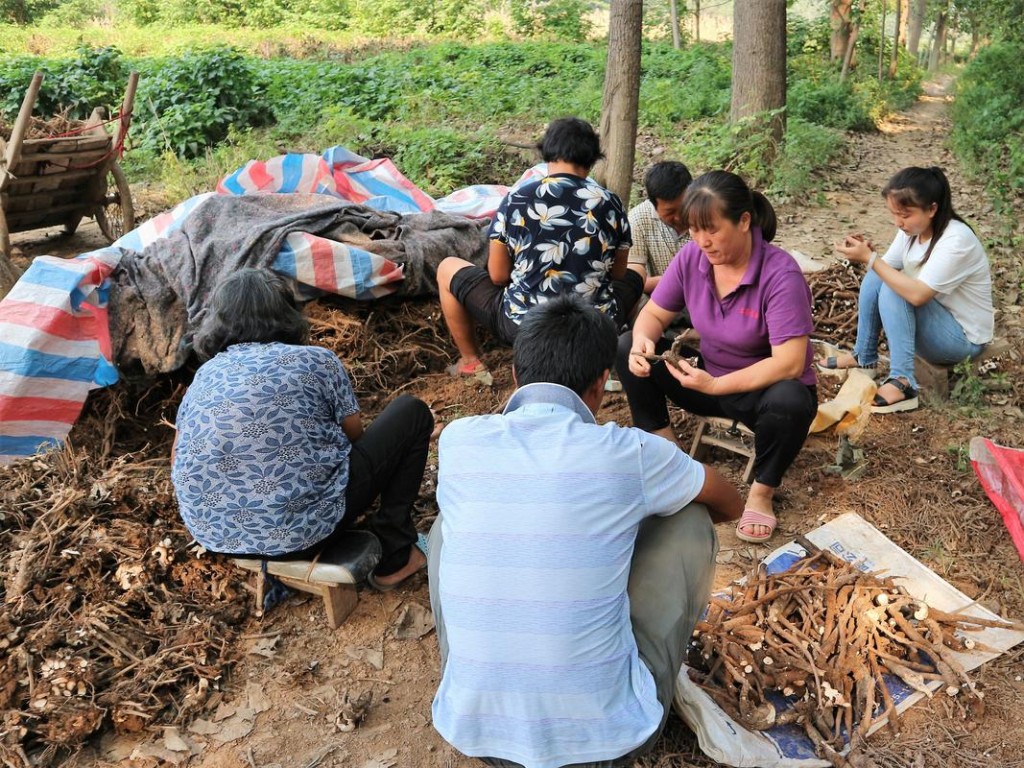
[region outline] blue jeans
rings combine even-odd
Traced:
[[[890,349],[890,377],[904,377],[912,387],[918,388],[914,373],[914,360],[915,354],[934,364],[948,365],[957,363],[980,354],[984,347],[968,340],[963,329],[948,310],[934,299],[916,308],[886,285],[875,272],[871,271],[865,277],[861,285],[859,297],[857,339],[853,352],[860,366],[871,366],[878,362],[878,344],[880,332],[884,329]]]

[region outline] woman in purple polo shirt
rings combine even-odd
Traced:
[[[761,542],[770,538],[777,523],[772,509],[774,492],[802,446],[817,409],[816,381],[809,338],[813,328],[811,293],[796,262],[788,253],[770,244],[777,228],[774,210],[763,194],[751,191],[740,177],[725,171],[710,171],[692,182],[684,196],[683,213],[692,238],[675,257],[630,332],[620,337],[617,367],[636,426],[674,441],[665,398],[694,414],[734,418],[755,432],[754,478],[736,534],[743,541]],[[662,352],[670,346],[663,333],[683,305],[689,310],[693,325],[701,335],[699,365],[651,363],[642,355]]]

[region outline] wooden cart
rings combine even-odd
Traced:
[[[114,133],[108,133],[104,110],[96,108],[89,119],[76,124],[61,135],[42,138],[25,138],[43,75],[38,71],[34,76],[21,106],[9,141],[0,140],[0,252],[10,257],[10,233],[62,225],[68,233],[73,233],[84,216],[94,218],[105,236],[112,242],[135,227],[134,212],[129,185],[117,161],[129,128],[138,74],[131,73],[118,117],[112,121]]]

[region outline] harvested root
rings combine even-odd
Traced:
[[[882,678],[886,674],[931,697],[938,686],[949,696],[964,695],[980,703],[981,694],[953,653],[981,649],[963,634],[984,627],[1016,628],[1020,625],[939,611],[912,597],[890,579],[863,572],[827,552],[817,551],[781,573],[769,574],[759,567],[743,584],[734,587],[731,599],[714,596],[705,619],[696,626],[690,656],[690,676],[735,720],[751,730],[763,730],[781,722],[796,722],[804,727],[819,756],[837,766],[870,764],[860,750],[872,726],[885,719],[896,730],[895,706]],[[781,692],[793,706],[777,713],[771,699]],[[849,743],[849,754],[841,754]]]
[[[813,301],[813,314],[816,324],[816,334],[820,337],[829,339],[843,348],[852,348],[855,341],[857,318],[857,302],[861,278],[859,269],[845,262],[835,262],[825,269],[811,274],[808,279]]]

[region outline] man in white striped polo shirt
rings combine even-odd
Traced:
[[[675,682],[693,626],[708,600],[717,546],[713,523],[738,519],[743,507],[739,494],[714,470],[690,459],[671,442],[643,431],[594,421],[615,356],[616,330],[610,319],[568,294],[533,308],[525,317],[514,345],[514,374],[519,387],[502,413],[459,419],[442,432],[439,448],[438,517],[430,536],[428,574],[442,662],[442,679],[433,703],[434,726],[452,746],[493,766],[538,768],[626,766],[655,743],[668,717]]]

